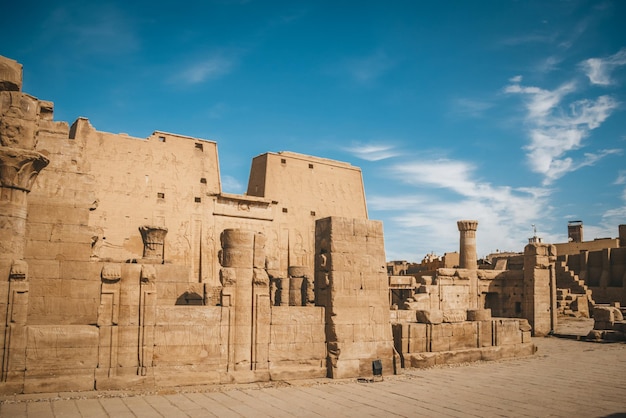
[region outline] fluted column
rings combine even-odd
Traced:
[[[456,223],[460,232],[460,244],[459,267],[463,269],[468,269],[477,270],[476,234],[478,221],[474,220],[461,220]]]

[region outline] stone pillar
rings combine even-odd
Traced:
[[[532,327],[533,336],[544,336],[555,330],[557,322],[556,301],[556,277],[555,272],[556,248],[552,245],[537,243],[531,243],[526,246],[524,252],[524,276],[522,312],[523,318],[527,319]]]
[[[460,232],[460,246],[459,267],[463,269],[477,270],[476,234],[478,221],[474,220],[461,220],[456,223]]]
[[[333,217],[316,220],[316,274],[315,289],[318,304],[325,307],[327,351],[328,355],[328,377],[341,378],[373,376],[373,361],[381,360],[384,374],[392,374],[394,369],[394,353],[389,310],[389,289],[385,257],[382,222],[368,220]]]
[[[147,225],[139,227],[144,246],[143,255],[144,259],[164,261],[164,245],[165,237],[168,231],[168,228]]]
[[[307,276],[306,267],[298,266],[289,266],[288,270],[289,278],[289,306],[302,306],[306,305],[306,288],[307,284],[306,277]]]
[[[222,249],[219,255],[221,267],[220,276],[223,288],[222,297],[222,305],[230,308],[230,334],[229,349],[228,372],[252,371],[252,312],[254,261],[254,232],[238,229],[225,229],[221,235],[221,243]]]
[[[269,355],[271,308],[269,277],[265,268],[266,264],[265,249],[266,237],[261,233],[255,233],[254,238],[253,277],[252,295],[253,299],[252,338],[252,350],[251,367],[259,380],[269,380]]]
[[[619,236],[619,246],[622,247],[626,247],[626,224],[621,224],[618,226]]]

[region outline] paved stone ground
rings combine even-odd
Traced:
[[[150,394],[115,392],[59,393],[42,399],[42,395],[19,395],[0,398],[0,417],[7,417],[241,417],[387,417],[391,416],[422,417],[607,417],[626,416],[626,343],[601,344],[552,337],[533,339],[538,347],[537,354],[529,358],[425,369],[411,369],[398,376],[386,376],[382,382],[360,383],[354,380],[335,381],[323,380],[216,387],[191,388]],[[589,321],[581,321],[584,330],[568,329],[568,334],[588,332]]]

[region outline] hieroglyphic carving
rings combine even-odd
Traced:
[[[26,327],[29,293],[29,283],[25,280],[11,280],[8,285],[8,292],[6,318],[4,333],[4,345],[2,361],[2,369],[1,382],[19,382],[23,381],[25,369]]]

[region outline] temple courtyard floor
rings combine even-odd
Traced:
[[[571,338],[533,338],[539,351],[531,357],[500,361],[404,370],[398,375],[385,375],[382,381],[349,379],[337,381],[328,379],[222,386],[187,387],[148,393],[130,391],[86,392],[0,396],[0,417],[242,417],[422,417],[611,417],[626,416],[626,343],[596,343],[575,340],[576,335],[584,335],[594,324],[588,320],[571,319],[561,323],[557,333]]]

